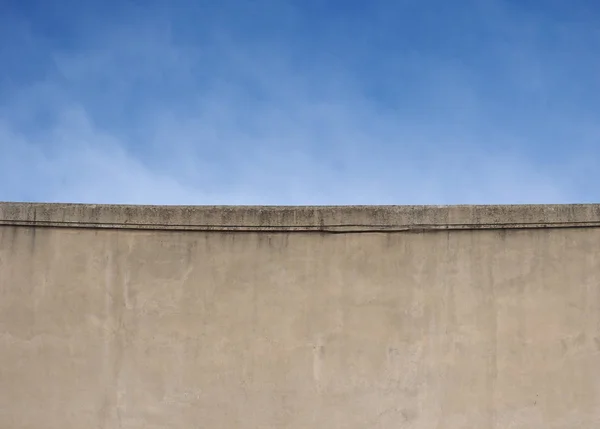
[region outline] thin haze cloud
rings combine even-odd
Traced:
[[[168,3],[99,2],[94,8],[72,2],[50,12],[44,3],[9,1],[0,7],[0,63],[9,65],[0,74],[0,200],[160,204],[419,204],[590,202],[597,198],[599,127],[597,123],[600,62],[595,54],[600,46],[600,8],[584,1],[568,9],[559,2],[468,1],[452,6],[441,0],[396,2],[389,0],[368,3],[295,1],[215,2],[176,1]]]

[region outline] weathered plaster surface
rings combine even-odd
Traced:
[[[195,208],[4,204],[0,210],[0,428],[20,429],[139,428],[253,428],[586,429],[600,426],[600,235],[598,206],[399,207],[299,208]]]

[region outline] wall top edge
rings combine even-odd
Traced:
[[[52,227],[114,228],[137,229],[250,231],[326,231],[337,232],[415,230],[547,228],[562,227],[600,227],[600,204],[512,205],[459,205],[437,206],[427,205],[317,206],[172,206],[39,203],[0,202],[0,225]]]

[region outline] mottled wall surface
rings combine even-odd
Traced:
[[[600,427],[600,228],[553,228],[342,233],[245,231],[178,231],[70,228],[0,225],[0,428],[13,429],[293,428],[546,429],[585,429]]]

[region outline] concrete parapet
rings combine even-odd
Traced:
[[[600,204],[562,205],[508,205],[422,206],[260,206],[159,206],[125,205],[51,204],[37,203],[0,203],[0,224],[8,225],[101,228],[172,230],[215,230],[328,231],[332,232],[428,230],[544,228],[600,226]]]

